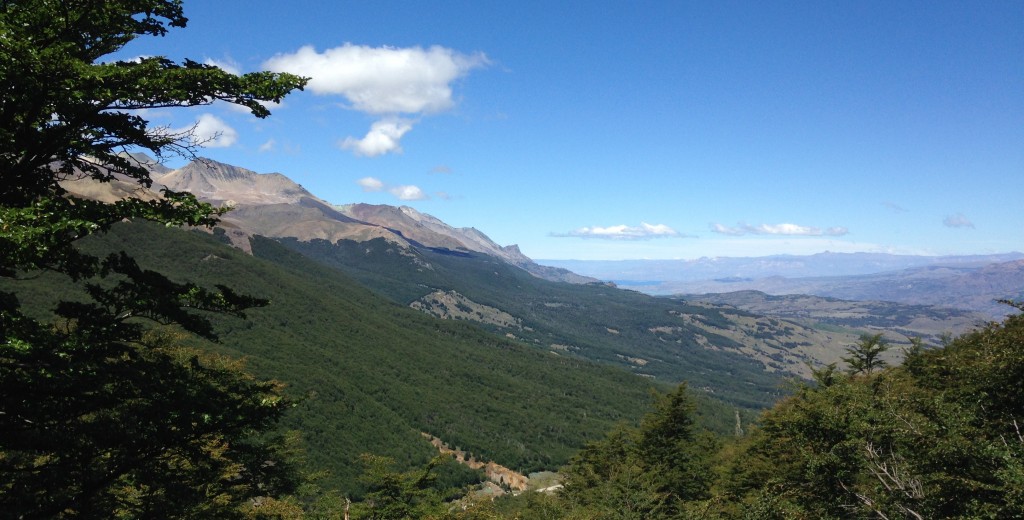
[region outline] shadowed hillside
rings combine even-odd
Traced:
[[[558,356],[494,336],[471,324],[440,320],[381,298],[333,270],[312,262],[269,239],[255,238],[252,257],[205,234],[134,223],[117,226],[106,237],[87,240],[83,247],[93,251],[128,250],[145,268],[158,269],[174,279],[194,281],[204,286],[222,282],[240,291],[272,300],[269,306],[248,312],[248,319],[214,317],[222,343],[205,347],[244,357],[255,374],[287,383],[288,393],[301,400],[285,423],[301,431],[314,466],[331,470],[330,482],[352,489],[359,469],[353,462],[364,451],[389,456],[404,464],[423,463],[435,452],[419,433],[427,432],[482,459],[494,461],[522,472],[556,468],[588,439],[594,438],[620,420],[635,420],[652,384],[623,371],[573,358]],[[43,314],[58,297],[74,297],[69,288],[45,276],[18,282],[15,288],[34,312]]]

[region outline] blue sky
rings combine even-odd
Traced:
[[[995,253],[1024,249],[1024,2],[822,2],[392,2],[185,0],[188,28],[132,42],[117,58],[153,55],[209,61],[237,71],[288,70],[314,77],[306,91],[293,94],[264,121],[223,105],[146,113],[154,124],[221,131],[203,155],[256,171],[284,173],[330,203],[406,204],[458,227],[476,227],[502,245],[517,244],[534,259],[684,258],[865,251],[917,254]]]

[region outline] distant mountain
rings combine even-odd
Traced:
[[[408,245],[405,240],[386,229],[347,217],[285,176],[277,173],[264,174],[207,159],[192,161],[182,168],[153,176],[155,184],[179,191],[190,191],[201,200],[215,204],[231,206],[233,210],[222,218],[222,226],[235,246],[248,251],[250,237],[257,235],[271,237],[296,237],[303,240],[322,239],[333,241],[344,239],[365,240],[382,237],[404,246]]]
[[[1014,252],[1000,255],[935,256],[915,256],[862,253],[846,254],[832,253],[804,256],[779,256],[748,258],[708,258],[686,261],[543,261],[548,264],[573,270],[651,294],[700,294],[755,290],[774,295],[803,294],[854,300],[876,300],[918,305],[934,305],[980,312],[992,319],[1000,319],[1014,310],[995,300],[1024,298],[1024,254]]]
[[[674,293],[713,293],[740,290],[755,290],[775,295],[802,294],[861,301],[866,300],[877,300],[914,305],[928,305],[967,310],[981,313],[991,320],[1000,320],[1006,316],[1015,313],[1015,309],[997,301],[1005,299],[1020,301],[1024,299],[1024,260],[990,264],[980,267],[929,266],[875,274],[855,276],[797,278],[772,277],[743,281],[667,282],[659,285],[659,290]]]
[[[250,238],[256,235],[275,238],[289,237],[304,241],[319,239],[335,242],[345,240],[365,241],[382,238],[405,249],[415,246],[455,251],[476,252],[493,256],[544,279],[574,283],[586,283],[597,281],[562,269],[539,265],[521,253],[516,245],[501,247],[479,230],[472,228],[453,228],[436,218],[407,207],[359,204],[335,206],[317,197],[281,173],[262,173],[208,159],[198,159],[179,169],[170,170],[149,156],[139,153],[131,156],[150,170],[154,183],[154,190],[166,187],[170,190],[191,192],[201,200],[217,205],[232,206],[233,210],[222,218],[221,226],[234,246],[250,252]],[[140,187],[129,182],[104,184],[85,182],[67,184],[68,190],[88,197],[115,200],[130,192],[137,193]]]
[[[618,289],[558,267],[537,265],[514,246],[501,247],[475,228],[456,228],[412,208],[367,204],[331,205],[280,174],[265,174],[205,159],[171,171],[152,170],[155,183],[177,190],[187,190],[207,201],[235,208],[222,220],[224,235],[237,247],[250,252],[255,239],[266,236],[311,259],[341,271],[397,303],[440,318],[472,321],[489,330],[559,355],[569,355],[624,367],[637,374],[669,382],[690,381],[692,385],[734,405],[751,408],[767,406],[778,396],[778,378],[789,375],[808,376],[807,363],[818,365],[838,360],[844,347],[855,341],[859,332],[873,328],[893,329],[895,341],[906,341],[894,324],[863,322],[854,326],[831,326],[822,330],[816,322],[803,322],[783,316],[776,318],[717,303],[670,300]],[[892,265],[909,260],[881,255],[820,255],[810,258],[782,257],[758,259],[746,267],[735,259],[705,259],[688,265],[731,278],[716,283],[736,283],[748,274],[794,270],[798,266],[848,270]],[[934,340],[943,324],[940,319],[923,333]],[[949,324],[949,332],[961,332],[962,321]]]
[[[733,303],[652,296],[602,283],[562,283],[590,281],[557,267],[538,266],[513,246],[501,247],[475,228],[455,228],[411,208],[360,204],[333,206],[280,174],[261,174],[206,159],[168,172],[137,157],[151,168],[156,186],[191,191],[204,200],[234,207],[211,237],[132,222],[83,245],[100,249],[125,248],[147,266],[181,279],[207,284],[219,282],[273,301],[272,306],[251,311],[251,321],[220,320],[223,344],[203,347],[245,356],[258,374],[285,381],[296,395],[310,395],[293,420],[305,433],[310,456],[335,472],[339,480],[353,482],[357,468],[348,462],[366,450],[409,462],[426,453],[421,431],[514,469],[550,469],[563,463],[579,445],[607,430],[612,422],[636,420],[646,389],[687,381],[699,395],[701,420],[720,431],[732,431],[735,411],[750,417],[753,410],[769,406],[781,396],[786,378],[810,375],[808,366],[836,362],[862,330],[920,331],[923,318],[937,335],[944,324],[942,315],[892,306],[889,313],[916,315],[916,324],[869,321],[843,324],[794,316],[758,314]],[[51,309],[44,296],[63,295],[66,287],[44,287],[46,277],[27,281],[20,294],[37,309]],[[108,198],[136,188],[129,183],[95,184],[69,182],[69,188]],[[249,255],[228,248],[214,239],[229,241]]]
[[[250,170],[206,159],[191,162],[181,169],[168,171],[162,175],[154,174],[153,178],[155,182],[176,191],[189,191],[201,199],[216,204],[229,206],[298,203],[305,199],[319,200],[306,190],[283,175],[278,173],[258,174]]]
[[[804,278],[812,277],[865,275],[919,267],[938,266],[972,268],[990,264],[1024,259],[1024,253],[1014,252],[1004,254],[978,255],[926,256],[875,253],[839,253],[826,252],[810,255],[776,255],[760,257],[706,257],[690,260],[538,260],[541,264],[564,268],[603,280],[647,283],[703,281],[721,279],[726,282],[771,277]]]
[[[499,258],[510,264],[521,268],[534,275],[547,280],[575,283],[589,283],[598,281],[593,278],[578,275],[568,270],[539,265],[523,254],[516,245],[502,247],[495,243],[482,232],[474,228],[454,228],[434,217],[419,212],[407,206],[396,207],[384,205],[351,204],[343,206],[336,206],[342,213],[358,220],[382,226],[416,244],[436,249],[444,249],[467,252],[472,251],[482,253]]]

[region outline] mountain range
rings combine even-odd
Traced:
[[[545,279],[583,283],[597,280],[579,276],[567,270],[539,265],[521,253],[516,245],[501,247],[476,228],[455,228],[429,215],[423,214],[408,206],[396,207],[384,205],[352,204],[337,206],[322,200],[280,173],[259,174],[250,170],[207,159],[199,159],[177,170],[151,170],[155,186],[178,191],[189,191],[204,201],[235,208],[221,220],[233,244],[245,250],[250,237],[257,235],[275,238],[288,237],[304,241],[319,239],[334,242],[341,240],[365,241],[380,237],[405,249],[412,246],[463,252],[478,252],[498,258]],[[145,164],[156,164],[150,157],[139,156]]]
[[[150,169],[155,188],[191,192],[204,201],[234,208],[221,219],[220,232],[236,247],[250,253],[254,237],[269,237],[305,256],[342,271],[373,290],[395,301],[441,318],[474,321],[494,332],[548,348],[552,352],[572,352],[590,359],[613,363],[645,376],[673,381],[690,380],[724,396],[730,383],[707,369],[724,363],[715,357],[739,355],[727,364],[738,367],[754,360],[746,375],[756,380],[763,371],[807,377],[808,366],[833,362],[858,335],[876,330],[889,331],[892,342],[905,343],[908,335],[919,335],[934,344],[946,333],[959,334],[1003,309],[974,285],[965,284],[977,305],[967,305],[968,296],[956,301],[964,312],[929,311],[927,305],[949,303],[957,294],[936,302],[875,295],[853,275],[834,278],[783,278],[781,274],[811,275],[824,273],[870,276],[862,273],[908,266],[935,274],[934,258],[871,254],[822,254],[805,257],[706,258],[693,261],[549,262],[544,266],[523,255],[516,245],[500,246],[476,228],[456,228],[410,207],[360,204],[335,205],[319,198],[281,173],[265,174],[208,159],[198,159],[179,169],[169,169],[140,153],[132,157]],[[822,289],[845,290],[849,299],[876,301],[839,330],[820,319],[798,319],[783,308],[774,313],[765,305],[743,307],[728,299],[682,293],[730,292],[750,288],[771,294],[788,293],[839,297]],[[990,263],[1024,256],[1015,254],[989,257],[944,257],[945,272],[995,270]],[[904,302],[914,307],[897,315],[912,318],[897,323],[884,318],[878,309],[894,310],[884,300]],[[653,293],[677,295],[673,300],[645,297],[630,291],[616,291],[601,281],[612,274],[614,283]],[[761,386],[761,397],[736,397],[746,405],[763,406],[774,392]],[[685,355],[664,347],[666,342],[701,347]],[[876,285],[891,290],[908,287],[885,278]],[[677,310],[670,301],[696,303],[701,309]],[[598,276],[579,275],[569,268],[582,270]],[[713,291],[682,290],[713,286]],[[111,185],[117,195],[128,188]],[[571,282],[569,287],[548,282]],[[936,294],[945,288],[939,280]]]
[[[978,312],[992,319],[1001,319],[1014,310],[997,300],[1024,298],[1024,253],[984,255],[937,256],[898,255],[878,253],[824,253],[803,256],[783,255],[750,258],[724,257],[677,260],[582,261],[562,260],[532,261],[514,245],[499,246],[477,228],[456,228],[407,206],[355,204],[336,205],[326,202],[280,173],[264,174],[207,159],[198,159],[179,169],[169,169],[141,153],[135,158],[149,167],[156,187],[191,192],[206,201],[235,208],[222,219],[222,227],[235,246],[247,250],[251,236],[295,239],[301,243],[313,240],[365,242],[379,237],[407,251],[420,248],[457,253],[480,253],[499,259],[546,280],[588,284],[603,280],[654,295],[693,295],[754,290],[774,295],[803,294],[851,300],[887,301],[916,305],[932,305]]]
[[[930,305],[982,313],[989,319],[999,320],[1016,311],[998,300],[1024,300],[1024,254],[1015,252],[1003,254],[948,256],[920,256],[873,253],[826,253],[804,256],[731,257],[688,260],[641,260],[607,261],[543,260],[543,264],[566,269],[650,294],[661,295],[685,295],[700,299],[704,294],[754,290],[773,295],[803,294],[859,301],[885,301],[916,305]]]
[[[292,421],[303,433],[312,458],[349,484],[355,479],[349,461],[363,451],[387,454],[409,463],[430,451],[421,434],[428,433],[464,451],[517,470],[554,469],[587,439],[616,421],[636,419],[649,387],[663,388],[686,380],[699,397],[701,423],[720,432],[730,432],[737,412],[748,419],[780,397],[786,378],[810,376],[810,367],[838,361],[861,334],[882,332],[897,346],[917,335],[936,345],[945,333],[959,333],[984,320],[982,315],[925,306],[798,299],[782,301],[755,292],[719,298],[656,297],[531,261],[514,246],[500,246],[474,228],[455,228],[409,207],[328,204],[281,174],[264,174],[205,159],[172,171],[141,155],[135,158],[150,167],[155,189],[188,190],[207,202],[234,207],[210,236],[128,223],[86,246],[110,250],[125,248],[157,270],[202,283],[222,282],[274,302],[243,325],[223,320],[222,344],[205,347],[245,357],[259,376],[277,378],[308,399]],[[151,197],[126,181],[99,185],[84,180],[65,184],[75,194],[109,200],[130,194]],[[48,294],[35,285],[25,293],[26,303]],[[893,349],[886,359],[899,362],[899,349]]]

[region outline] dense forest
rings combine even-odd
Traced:
[[[795,393],[764,413],[756,426],[728,438],[713,435],[694,425],[692,400],[683,385],[659,398],[638,424],[622,424],[586,446],[562,469],[564,488],[555,494],[529,492],[492,499],[467,497],[450,503],[429,486],[430,467],[404,473],[377,466],[364,474],[371,488],[366,500],[353,505],[354,517],[480,519],[523,518],[572,519],[665,519],[1018,518],[1024,515],[1024,401],[1024,315],[1018,315],[955,339],[939,349],[910,349],[902,367],[883,367],[876,354],[886,346],[870,336],[849,349],[850,370],[838,371],[834,365],[818,369],[815,382],[801,385]]]
[[[419,248],[399,252],[383,239],[360,242],[345,239],[333,244],[323,240],[301,242],[294,239],[280,239],[281,244],[327,266],[339,269],[365,286],[405,307],[434,291],[455,291],[477,303],[497,308],[521,320],[519,326],[512,328],[491,327],[498,334],[510,333],[523,342],[543,347],[557,343],[579,357],[629,368],[623,358],[644,359],[630,369],[636,374],[666,381],[684,380],[725,402],[745,410],[758,410],[768,406],[781,395],[782,374],[766,371],[762,363],[736,351],[741,346],[734,340],[712,331],[716,329],[727,330],[733,325],[719,310],[674,299],[660,298],[598,284],[554,283],[542,280],[513,265],[483,254]],[[696,316],[712,330],[697,328],[678,316]],[[661,325],[672,331],[671,338],[650,332]],[[710,350],[700,345],[698,338],[719,347]],[[736,314],[750,315],[737,309]]]
[[[223,212],[185,192],[139,196],[151,183],[148,170],[125,151],[193,155],[197,145],[190,134],[152,127],[133,110],[233,103],[259,117],[307,79],[287,74],[231,74],[211,65],[146,56],[126,63],[103,60],[137,36],[157,36],[187,23],[180,0],[37,0],[0,3],[0,72],[6,89],[0,108],[0,513],[8,518],[706,518],[710,519],[833,518],[1020,518],[1024,507],[1024,314],[929,349],[915,343],[898,367],[885,366],[881,336],[866,336],[849,350],[844,367],[822,366],[751,424],[734,407],[692,392],[685,383],[669,389],[621,369],[536,349],[472,324],[435,319],[361,286],[336,268],[268,239],[254,237],[252,257],[227,247],[212,234],[173,227],[212,229]],[[436,434],[459,449],[527,471],[558,468],[561,484],[519,493],[482,493],[479,474],[437,454],[422,433]],[[60,183],[81,179],[134,183],[140,189],[112,202],[75,197]],[[740,394],[725,401],[744,405]]]
[[[330,472],[324,479],[332,485],[358,490],[356,458],[365,451],[391,457],[406,465],[426,463],[435,453],[418,432],[427,432],[479,456],[525,472],[557,468],[581,445],[618,421],[637,418],[654,384],[623,371],[582,360],[557,356],[507,340],[466,323],[439,320],[381,298],[333,270],[314,263],[268,239],[255,239],[252,257],[201,232],[186,232],[138,222],[114,226],[106,235],[80,241],[80,251],[101,256],[111,251],[125,251],[143,267],[203,286],[221,283],[269,300],[269,305],[247,311],[246,320],[231,316],[208,316],[218,341],[192,337],[181,341],[192,348],[245,359],[245,368],[263,378],[282,382],[282,393],[296,403],[281,420],[287,428],[302,431],[301,441],[312,467]],[[51,309],[63,300],[88,301],[88,294],[55,275],[43,275],[0,285],[18,295],[27,314],[52,321]],[[703,398],[702,414],[717,419],[717,431],[728,431],[732,408]]]

